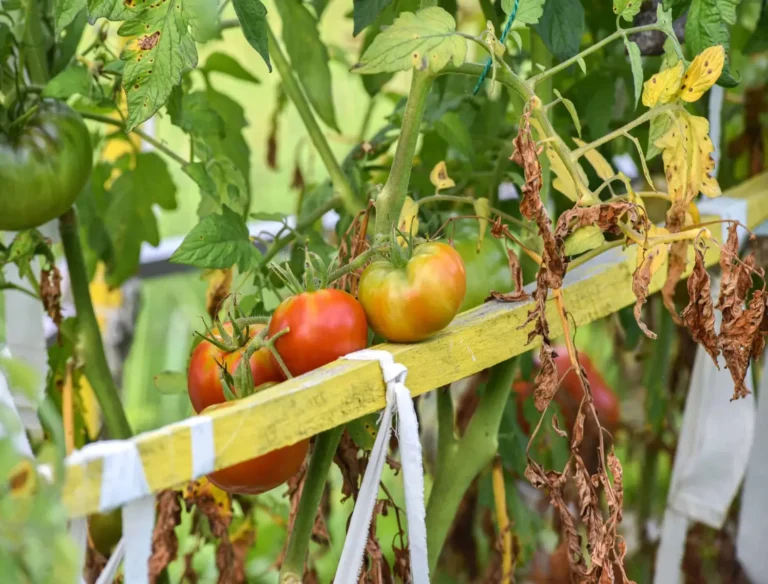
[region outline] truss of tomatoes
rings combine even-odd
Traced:
[[[323,289],[301,292],[284,300],[275,310],[268,325],[267,339],[276,337],[274,346],[290,376],[302,375],[367,346],[369,326],[376,333],[393,342],[416,342],[428,338],[447,326],[459,311],[466,291],[466,273],[461,256],[449,245],[437,241],[416,246],[409,258],[375,260],[363,272],[359,286],[359,300],[343,290]],[[249,327],[249,333],[238,348],[228,351],[207,340],[202,341],[192,350],[188,372],[188,394],[195,410],[199,415],[229,405],[222,379],[222,368],[235,372],[243,357],[248,341],[263,330],[263,324]],[[259,494],[280,486],[298,472],[307,454],[309,443],[308,439],[210,474],[208,478],[219,487],[231,493]],[[255,388],[282,382],[287,378],[279,362],[268,348],[260,348],[248,359]],[[213,330],[213,340],[222,340],[218,330]],[[223,326],[231,334],[232,326],[228,323]]]

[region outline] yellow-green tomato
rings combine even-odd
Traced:
[[[376,333],[393,342],[416,342],[426,339],[446,327],[458,313],[466,292],[466,275],[464,263],[459,253],[446,243],[430,242],[417,246],[406,265],[398,268],[391,260],[380,260],[372,262],[364,271],[359,282],[358,297],[365,311],[369,325]]]
[[[478,236],[476,226],[470,229],[464,228],[457,231],[454,237],[454,247],[461,257],[465,266],[467,282],[467,290],[459,312],[463,312],[482,304],[492,291],[504,293],[514,290],[514,284],[509,267],[508,256],[503,242],[486,233],[479,250],[477,244]]]

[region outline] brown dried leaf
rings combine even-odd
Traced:
[[[648,329],[647,325],[641,320],[641,315],[642,308],[646,301],[652,276],[652,267],[659,252],[658,250],[654,250],[646,254],[641,264],[636,269],[633,274],[632,283],[632,291],[636,298],[636,302],[634,308],[634,316],[638,325],[645,335],[652,339],[658,338],[656,334]],[[641,254],[644,250],[638,250]]]
[[[559,382],[557,369],[552,356],[555,350],[547,344],[542,344],[539,355],[541,366],[534,381],[534,402],[535,406],[539,412],[544,412],[557,391]]]
[[[233,270],[231,269],[221,269],[211,270],[206,277],[208,281],[208,286],[206,294],[206,310],[211,320],[215,320],[221,309],[224,301],[229,295],[233,278]]]
[[[755,351],[762,351],[764,341],[760,327],[766,311],[765,290],[756,290],[746,310],[734,311],[733,316],[726,319],[726,312],[723,312],[723,320],[718,340],[718,344],[726,361],[726,365],[735,384],[732,400],[747,396],[750,392],[744,383],[750,359]]]
[[[61,306],[61,275],[57,266],[53,265],[51,270],[41,270],[40,289],[40,294],[42,302],[47,314],[49,315],[57,327],[60,325],[62,319]]]
[[[507,249],[509,267],[515,287],[512,292],[502,293],[496,291],[492,291],[486,300],[495,299],[504,302],[516,302],[528,299],[530,296],[524,289],[523,280],[523,276],[519,258],[511,248]]]
[[[356,500],[359,492],[359,484],[367,466],[367,457],[358,457],[359,448],[346,429],[343,433],[336,452],[334,456],[334,462],[338,467],[342,475],[343,482],[342,487],[342,492],[344,496],[342,502],[351,497]]]
[[[300,191],[305,188],[305,182],[304,177],[298,162],[297,162],[294,167],[291,185],[290,186],[291,189],[295,189]]]
[[[685,240],[672,243],[670,248],[668,269],[667,276],[662,291],[663,302],[676,324],[681,325],[681,321],[674,303],[674,295],[675,289],[687,265],[687,251],[689,242]],[[674,202],[667,213],[666,222],[666,227],[671,234],[678,233],[685,223],[685,216],[687,209],[687,203],[678,200]]]
[[[193,481],[188,484],[184,494],[185,503],[188,511],[194,504],[201,513],[207,517],[212,535],[220,540],[216,553],[216,564],[219,571],[218,584],[232,584],[234,576],[234,550],[229,538],[228,529],[232,519],[231,496],[227,493],[218,488],[204,477],[197,481]]]
[[[711,288],[710,277],[704,264],[704,255],[698,247],[695,251],[695,262],[693,271],[687,282],[689,297],[689,303],[680,315],[685,325],[690,331],[694,340],[706,349],[718,369],[717,357],[719,353],[715,328],[715,319],[713,302],[711,294]]]
[[[233,584],[245,584],[247,580],[246,564],[247,556],[249,551],[255,543],[256,535],[255,529],[249,517],[246,520],[232,537],[231,540],[234,556],[233,575]]]
[[[578,207],[572,208],[562,213],[558,219],[554,237],[559,240],[564,240],[567,235],[584,226],[593,225],[598,227],[602,231],[618,235],[622,233],[616,225],[627,214],[632,225],[645,225],[645,216],[637,212],[637,205],[629,202],[621,201],[622,202],[604,203],[587,207]]]
[[[154,584],[161,573],[177,556],[179,543],[174,529],[181,521],[181,494],[178,490],[168,489],[159,492],[156,497],[157,516],[152,539],[152,554],[149,560],[149,582]]]

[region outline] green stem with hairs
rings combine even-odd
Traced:
[[[432,75],[427,71],[421,71],[414,69],[408,98],[404,111],[400,137],[397,144],[389,176],[383,188],[376,199],[375,233],[377,237],[388,237],[397,221],[407,192],[414,155],[428,95],[433,79]]]
[[[471,197],[466,197],[455,195],[445,195],[437,194],[424,197],[416,201],[417,206],[433,202],[454,202],[471,205],[474,205],[475,199]],[[527,231],[532,235],[538,237],[538,232],[533,229],[528,225],[519,219],[508,214],[496,208],[490,207],[490,212],[501,217],[505,220],[516,225],[522,229]]]
[[[464,435],[459,440],[454,433],[454,421],[449,390],[440,390],[438,397],[438,453],[436,474],[426,510],[427,535],[430,572],[434,573],[442,549],[462,498],[474,479],[493,459],[498,449],[498,432],[505,406],[510,393],[516,363],[515,359],[510,359],[493,367],[485,391]]]
[[[65,253],[77,317],[78,336],[82,346],[82,353],[85,358],[84,370],[87,379],[93,389],[102,411],[106,427],[111,439],[129,439],[133,434],[119,398],[105,354],[100,331],[90,296],[88,278],[79,233],[76,210],[72,208],[59,218],[60,234]]]
[[[281,78],[285,92],[296,108],[321,159],[328,172],[335,191],[340,197],[343,204],[348,213],[354,216],[361,206],[349,181],[337,161],[313,113],[309,103],[275,37],[270,26],[267,27],[270,58]]]
[[[310,539],[316,514],[320,506],[322,495],[333,458],[344,429],[344,424],[319,434],[315,443],[303,488],[293,528],[291,532],[287,549],[280,572],[279,584],[301,584]]]

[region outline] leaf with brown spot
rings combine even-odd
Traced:
[[[717,359],[719,352],[717,344],[717,335],[715,329],[715,319],[713,302],[711,294],[711,288],[710,277],[704,264],[704,253],[697,247],[695,251],[695,262],[693,271],[687,282],[689,297],[689,303],[681,314],[683,322],[690,331],[694,341],[700,344],[706,349],[719,371]]]
[[[179,542],[174,529],[181,522],[181,507],[180,503],[181,493],[173,488],[159,492],[156,496],[157,517],[152,538],[152,554],[149,560],[149,580],[151,584],[155,584],[159,576],[171,562],[175,560],[178,552]]]
[[[230,267],[229,269],[219,269],[211,270],[206,274],[206,278],[208,285],[206,292],[206,311],[212,321],[215,321],[222,307],[223,302],[229,295],[233,277],[233,271]]]

